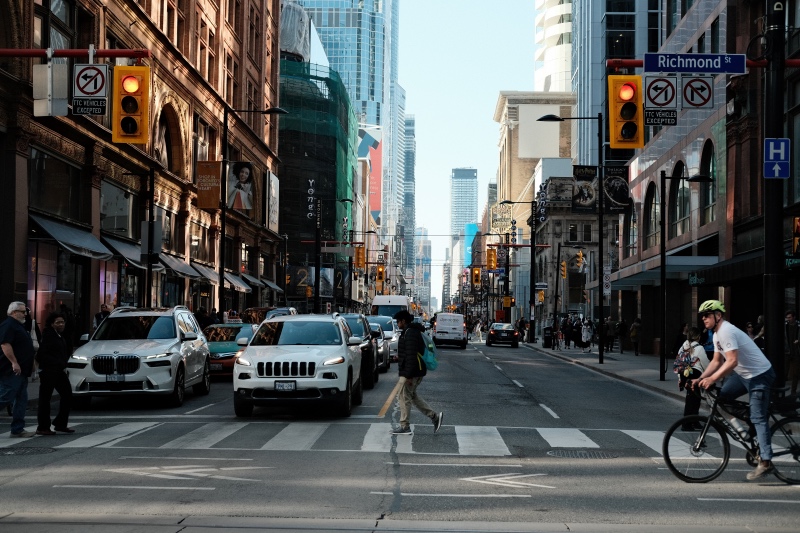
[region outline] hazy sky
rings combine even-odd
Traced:
[[[432,294],[441,304],[442,282],[442,266],[449,241],[450,223],[449,176],[453,168],[470,167],[478,170],[478,214],[480,218],[487,199],[487,183],[494,181],[498,165],[499,124],[492,120],[500,90],[524,91],[533,89],[534,0],[400,0],[399,81],[407,93],[406,112],[416,118],[416,225],[427,228],[432,240]]]

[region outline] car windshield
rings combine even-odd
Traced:
[[[385,332],[390,333],[394,330],[393,319],[387,316],[372,316],[368,318],[369,322],[379,324]]]
[[[204,333],[208,342],[234,342],[241,338],[247,339],[249,340],[253,335],[253,329],[251,325],[245,323],[245,325],[211,326],[205,328]]]
[[[139,315],[141,316],[110,316],[103,321],[93,336],[93,340],[134,340],[157,339],[169,339],[177,337],[174,318],[170,316]]]
[[[379,315],[391,317],[395,315],[399,311],[408,309],[408,305],[402,305],[399,304],[395,305],[373,305],[371,308],[371,315]]]
[[[299,321],[279,321],[263,323],[253,337],[251,346],[298,345],[339,345],[343,343],[339,328],[334,323],[326,322],[297,320]]]
[[[344,317],[354,335],[359,336],[364,336],[368,333],[364,329],[363,321],[361,320],[359,316],[346,316]]]
[[[512,324],[500,323],[495,323],[491,325],[490,329],[499,330],[513,330],[514,328]]]

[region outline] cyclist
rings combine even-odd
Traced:
[[[724,319],[725,308],[721,301],[709,300],[702,303],[698,313],[706,329],[713,331],[714,351],[713,359],[695,383],[706,390],[725,377],[719,393],[719,398],[732,400],[748,392],[750,399],[750,421],[755,428],[759,446],[760,460],[756,468],[746,476],[748,480],[759,479],[773,471],[768,413],[770,390],[777,375],[769,361],[747,334]]]

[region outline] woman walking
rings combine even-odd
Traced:
[[[60,313],[51,313],[47,318],[38,353],[36,357],[39,363],[40,379],[37,435],[54,435],[58,432],[65,433],[74,433],[74,430],[68,427],[68,420],[70,412],[72,395],[70,383],[66,373],[67,363],[70,355],[63,334],[66,323],[65,317]],[[51,430],[50,403],[54,389],[59,395],[59,410],[57,416],[52,420],[55,431]]]

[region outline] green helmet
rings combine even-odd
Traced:
[[[712,311],[716,311],[725,312],[725,308],[723,303],[718,300],[707,300],[700,305],[698,312],[701,313]]]

